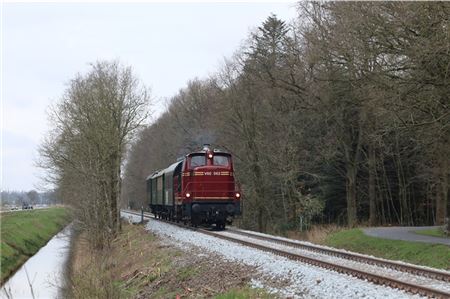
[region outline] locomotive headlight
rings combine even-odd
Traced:
[[[192,195],[190,193],[186,193],[186,197],[188,198]]]
[[[209,153],[208,156],[209,159],[212,159],[213,158],[213,154],[211,153]]]
[[[236,192],[235,196],[236,198],[240,198],[241,194],[238,192]]]

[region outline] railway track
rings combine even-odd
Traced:
[[[392,261],[350,252],[339,250],[332,248],[320,246],[304,242],[274,236],[270,236],[254,232],[231,228],[227,231],[237,234],[262,240],[293,247],[328,255],[359,262],[365,263],[370,265],[374,265],[412,274],[438,280],[444,281],[450,283],[450,275],[448,272],[435,269],[429,269],[409,264],[405,264],[400,262]]]
[[[191,228],[180,224],[162,220],[163,221],[180,227],[192,229],[201,233],[225,240],[233,242],[298,261],[356,277],[373,283],[403,290],[410,293],[435,298],[450,298],[450,284],[450,275],[448,272],[423,268],[417,266],[404,264],[342,251],[283,238],[265,235],[253,232],[245,231],[232,228],[225,231],[215,231],[199,228]],[[391,269],[389,275],[376,273],[376,270],[370,270],[369,267],[376,267],[380,268],[379,272],[387,272],[381,269]],[[133,211],[125,211],[125,212],[140,216],[140,213]],[[155,218],[148,213],[144,213],[144,217],[149,218]],[[329,256],[334,257],[337,261],[333,261],[324,257]],[[348,265],[341,260],[347,260]],[[447,287],[438,287],[446,284]],[[420,281],[420,283],[414,282],[414,280]],[[408,274],[403,276],[402,272]],[[356,267],[355,264],[361,264]],[[341,262],[337,262],[340,258]]]

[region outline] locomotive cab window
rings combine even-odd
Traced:
[[[191,157],[190,166],[192,168],[200,166],[205,166],[206,164],[206,159],[204,155],[195,155]]]
[[[213,159],[213,164],[219,166],[229,166],[229,157],[224,155],[215,155]]]

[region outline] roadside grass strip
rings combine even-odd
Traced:
[[[414,233],[422,235],[444,238],[450,238],[450,236],[447,236],[442,228],[431,228],[433,229],[420,230],[414,231]]]
[[[3,284],[11,274],[21,266],[28,258],[32,256],[66,225],[70,222],[69,213],[67,209],[58,207],[48,209],[21,211],[5,213],[1,214],[1,240],[0,244],[1,266],[1,284]]]
[[[450,269],[450,247],[442,244],[433,244],[396,240],[390,240],[368,236],[364,234],[362,230],[358,229],[349,229],[330,234],[325,241],[325,245],[333,247],[370,255],[391,260],[398,260],[419,265],[448,270]]]

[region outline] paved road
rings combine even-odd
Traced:
[[[430,226],[425,227],[384,227],[368,228],[362,229],[366,235],[387,239],[402,240],[420,242],[430,243],[443,244],[450,246],[450,238],[442,238],[430,236],[422,235],[414,233],[413,231],[430,229],[436,227]]]
[[[43,206],[45,207],[34,206],[33,209],[29,209],[23,210],[22,208],[16,209],[18,210],[14,210],[8,209],[0,210],[0,213],[17,212],[20,211],[30,211],[38,209],[48,209],[53,207],[55,206]]]

